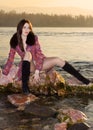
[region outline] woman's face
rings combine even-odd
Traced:
[[[27,23],[25,23],[22,29],[22,34],[23,36],[27,36],[31,30],[29,24]]]

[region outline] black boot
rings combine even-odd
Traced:
[[[30,74],[30,62],[28,61],[23,61],[22,66],[22,89],[24,94],[29,94],[30,92],[28,85],[29,78]]]
[[[75,77],[82,82],[87,85],[91,82],[90,81],[79,73],[76,69],[67,62],[66,62],[64,66],[63,65],[63,69]]]

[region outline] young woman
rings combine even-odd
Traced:
[[[28,20],[27,20],[24,19],[19,22],[17,27],[17,31],[12,37],[10,41],[10,50],[8,59],[6,63],[2,72],[3,72],[3,74],[7,75],[9,72],[14,60],[14,57],[16,53],[17,52],[21,58],[21,62],[19,64],[19,69],[17,74],[18,80],[21,80],[22,78],[22,89],[24,93],[28,93],[30,92],[29,90],[28,83],[30,72],[34,72],[34,79],[37,83],[39,80],[39,72],[42,70],[47,70],[55,66],[56,65],[62,67],[62,69],[63,69],[74,76],[83,83],[87,85],[91,82],[90,81],[84,77],[75,69],[67,62],[66,61],[61,59],[57,57],[46,57],[42,52],[40,48],[40,44],[39,43],[38,38],[33,32],[31,22]]]

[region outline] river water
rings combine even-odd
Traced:
[[[93,55],[92,57],[93,51],[93,28],[33,28],[33,31],[38,35],[39,41],[40,41],[43,52],[48,56],[58,56],[64,59],[71,61],[87,61],[92,62],[93,60]],[[6,28],[2,27],[4,28],[0,28],[0,59],[3,58],[5,59],[8,53],[9,47],[9,41],[11,37],[16,30],[16,28],[8,27]]]
[[[39,41],[40,42],[43,53],[47,56],[57,56],[70,62],[74,66],[78,69],[88,78],[93,78],[93,28],[37,28],[33,27],[33,31],[38,35]],[[82,111],[87,115],[89,119],[88,121],[92,126],[93,120],[93,96],[89,97],[90,96],[85,97],[81,95],[78,97],[68,97],[60,99],[52,100],[56,108],[66,108],[70,107],[75,108]],[[16,28],[12,27],[3,27],[1,28],[0,29],[0,66],[3,66],[8,56],[9,48],[9,41],[11,37],[16,30]],[[5,97],[4,95],[0,96],[3,98],[0,98],[0,109],[1,113],[0,114],[1,116],[0,121],[2,121],[4,125],[3,117],[6,119],[8,123],[6,123],[5,128],[12,130],[14,124],[15,130],[20,130],[22,129],[18,129],[15,122],[21,119],[19,117],[20,115],[22,118],[22,113],[19,114],[19,112],[15,112],[14,117],[16,114],[16,118],[15,118],[10,114],[11,115],[8,120],[6,116],[6,114],[5,117],[2,116],[2,111],[5,113],[4,110],[6,111],[7,107],[9,112],[12,113],[12,112],[14,108],[6,102],[6,93]],[[20,59],[18,55],[16,55],[15,60],[14,62],[18,62]],[[37,119],[38,120],[36,125],[40,123],[42,124],[42,121]],[[0,128],[4,130],[4,126],[0,125]],[[46,126],[47,126],[49,122],[45,120],[44,121],[46,122]],[[52,124],[54,120],[50,119],[50,121]],[[14,122],[10,121],[10,124],[9,121],[13,118]],[[12,126],[10,127],[11,122],[12,122]],[[64,75],[65,75],[64,71],[63,74]],[[39,127],[38,129],[35,130],[39,130]],[[57,70],[60,71],[60,69]],[[31,120],[30,117],[29,120]],[[26,130],[26,129],[27,128],[23,129]]]

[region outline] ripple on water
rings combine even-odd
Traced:
[[[92,102],[88,104],[85,108],[85,114],[86,114],[88,118],[88,122],[93,126],[93,102],[92,104],[93,101],[90,101]]]

